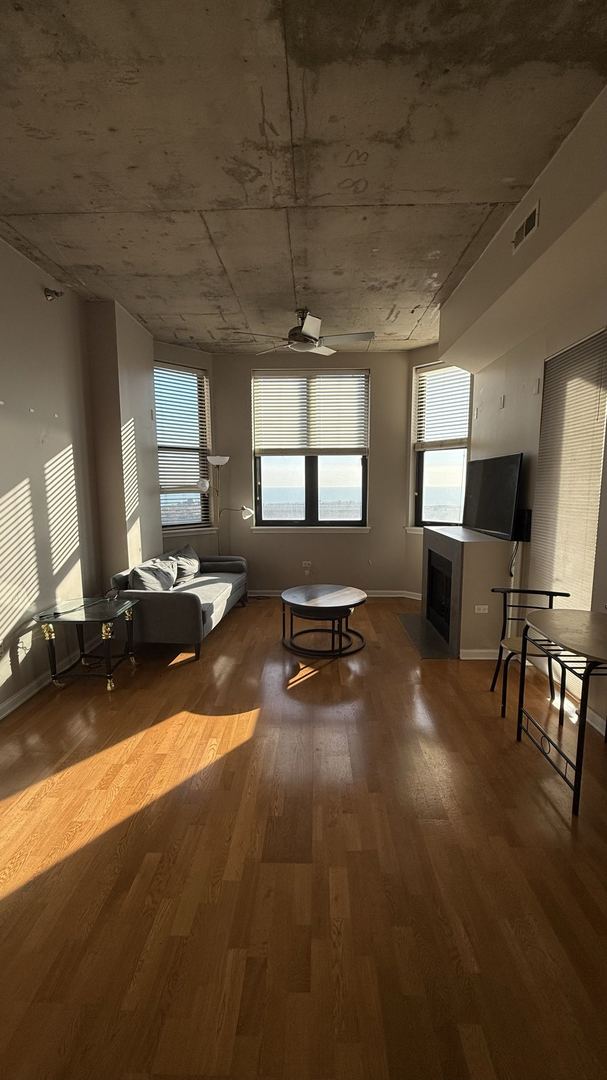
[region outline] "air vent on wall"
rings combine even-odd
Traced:
[[[515,231],[512,241],[512,248],[513,252],[517,250],[528,236],[537,229],[539,222],[539,201],[529,213],[524,220]]]

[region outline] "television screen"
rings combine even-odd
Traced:
[[[463,519],[464,526],[505,539],[513,539],[515,535],[521,470],[523,454],[519,453],[495,458],[475,460],[469,462],[467,467],[466,486]]]

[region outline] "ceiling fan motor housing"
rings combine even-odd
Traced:
[[[288,341],[295,346],[298,344],[304,346],[308,345],[312,348],[316,343],[316,339],[302,332],[301,326],[292,327],[288,332]],[[296,351],[307,351],[304,347]]]

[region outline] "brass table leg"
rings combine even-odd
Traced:
[[[52,684],[58,688],[62,688],[64,684],[59,681],[57,677],[55,641],[55,633],[53,624],[42,624],[41,629],[47,645]]]
[[[101,635],[105,650],[106,676],[106,687],[108,691],[112,691],[115,685],[112,675],[112,652],[113,622],[104,622],[101,628]]]
[[[125,618],[127,637],[127,651],[130,662],[133,666],[136,664],[136,660],[134,652],[133,631],[133,608],[129,608],[125,613]]]

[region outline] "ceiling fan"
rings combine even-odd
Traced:
[[[256,337],[265,337],[283,342],[264,350],[256,355],[262,355],[287,348],[297,352],[312,353],[318,355],[328,356],[334,354],[336,350],[332,345],[347,345],[356,342],[371,342],[374,338],[374,331],[365,332],[320,336],[321,320],[314,316],[304,307],[296,310],[298,325],[289,329],[287,337],[280,337],[276,335],[258,334],[254,332],[235,331],[239,333],[251,333]]]

